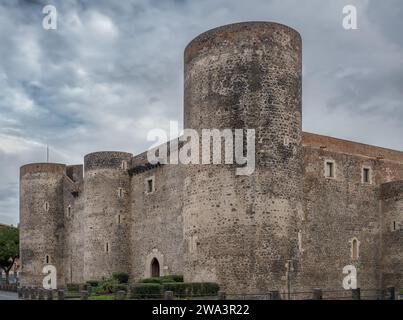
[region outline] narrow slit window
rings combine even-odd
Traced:
[[[50,263],[50,257],[51,256],[47,255],[45,257],[45,263],[48,264]]]
[[[123,188],[119,188],[118,191],[118,196],[119,198],[123,198],[124,194],[124,192]]]
[[[44,205],[44,209],[47,213],[49,211],[50,207],[49,203],[47,202],[46,201]]]
[[[368,168],[363,168],[363,183],[368,183],[372,182],[370,180],[370,169]]]
[[[118,215],[118,224],[121,224],[121,217],[122,216]]]
[[[352,242],[351,246],[353,247],[351,248],[352,254],[352,259],[356,260],[357,259],[358,259],[359,254],[358,241],[357,239],[353,239]]]
[[[334,178],[334,163],[330,161],[327,161],[325,164],[325,176],[329,178]]]
[[[148,179],[146,183],[147,191],[147,193],[152,193],[154,190],[154,180],[152,179]]]
[[[109,250],[109,244],[110,243],[106,242],[105,246],[105,250],[108,254]]]
[[[69,205],[67,209],[67,213],[68,217],[72,217],[71,216],[72,209],[70,205]]]

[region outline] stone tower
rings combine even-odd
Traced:
[[[185,68],[184,127],[195,129],[256,129],[256,168],[253,174],[248,176],[235,175],[235,167],[226,165],[186,166],[184,202],[183,208],[184,236],[187,245],[185,251],[185,277],[187,281],[216,281],[226,285],[227,292],[264,292],[269,289],[287,290],[292,280],[294,289],[299,266],[298,261],[298,232],[299,218],[302,214],[302,189],[303,165],[301,139],[301,74],[302,67],[301,38],[298,32],[284,25],[266,22],[248,22],[229,25],[210,30],[196,37],[185,49]]]
[[[42,286],[42,270],[45,265],[50,264],[56,266],[57,274],[58,286],[64,286],[63,252],[64,236],[63,185],[66,169],[65,165],[60,164],[42,163],[24,165],[20,170],[20,239],[22,270],[21,285],[29,285]]]
[[[133,154],[121,152],[97,152],[85,156],[84,163],[85,172],[84,177],[85,199],[84,210],[85,214],[84,235],[84,280],[99,279],[104,276],[108,277],[115,271],[129,272],[129,265],[130,255],[129,251],[130,205],[130,177],[127,170]]]

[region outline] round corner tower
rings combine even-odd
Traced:
[[[63,252],[64,220],[63,197],[63,183],[65,174],[66,166],[62,164],[42,163],[24,165],[20,170],[20,244],[21,250],[20,254],[22,266],[21,275],[21,286],[42,286],[44,276],[42,272],[44,266],[49,264],[55,266],[57,271],[57,283],[58,287],[64,286]]]
[[[129,213],[130,199],[130,178],[128,168],[133,154],[122,152],[114,152],[98,152],[85,155],[84,165],[85,223],[84,230],[84,280],[94,280],[110,276],[112,272],[129,272],[129,237],[130,217]]]
[[[255,171],[250,175],[236,175],[236,165],[222,165],[186,166],[185,192],[183,212],[184,224],[184,238],[187,243],[185,254],[185,277],[187,281],[218,281],[227,292],[266,292],[270,290],[287,290],[297,285],[298,261],[298,227],[302,206],[303,162],[301,140],[301,107],[302,45],[299,33],[284,25],[268,22],[245,22],[215,28],[200,35],[190,42],[185,51],[184,127],[197,130],[208,129],[255,129]]]

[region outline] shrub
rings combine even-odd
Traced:
[[[165,283],[179,282],[183,282],[183,276],[181,275],[167,275],[165,276],[150,278],[143,279],[138,282],[143,283],[156,283],[160,284]]]
[[[128,273],[124,272],[113,272],[112,274],[112,278],[116,280],[120,283],[128,283],[129,277]]]
[[[147,279],[142,279],[138,282],[141,283],[149,283],[160,284],[161,282],[162,281],[158,278],[145,278]]]
[[[183,275],[166,275],[168,276],[163,276],[159,277],[161,280],[161,282],[183,282]]]
[[[113,293],[113,288],[114,286],[119,284],[118,280],[110,278],[99,281],[98,285],[95,289],[96,294],[100,294]]]
[[[163,291],[173,291],[175,296],[177,296],[184,297],[189,296],[192,294],[192,290],[191,283],[186,283],[174,282],[172,283],[164,283],[163,286]]]
[[[173,291],[176,296],[186,297],[189,296],[216,296],[219,290],[219,285],[216,283],[205,282],[201,283],[182,283],[179,282],[175,283],[163,283],[163,291]]]
[[[162,287],[160,284],[156,283],[135,283],[137,284],[132,284],[130,287],[130,298],[135,299],[161,299],[162,297]]]
[[[99,283],[99,281],[97,280],[89,280],[85,282],[87,283],[85,284],[87,284],[92,287],[97,287]]]
[[[67,285],[66,283],[66,288],[68,292],[79,292],[80,290],[80,284],[74,283],[68,283]]]
[[[128,285],[126,284],[114,284],[116,285],[112,285],[111,289],[113,293],[117,293],[119,291],[123,291],[127,292],[128,290]]]

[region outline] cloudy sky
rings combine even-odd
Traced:
[[[123,1],[101,0],[0,0],[0,223],[18,223],[19,167],[25,163],[46,161],[46,143],[51,147],[50,161],[70,164],[81,163],[85,153],[102,150],[121,150],[136,153],[143,151],[150,143],[146,141],[147,131],[155,127],[169,128],[169,120],[182,121],[183,95],[183,50],[187,43],[200,33],[214,27],[235,22],[254,20],[274,21],[289,25],[300,31],[303,39],[303,129],[307,131],[403,150],[403,2],[399,0],[247,0],[127,0]],[[44,30],[42,26],[42,8],[47,4],[54,4],[58,11],[58,30]],[[358,30],[345,30],[342,25],[343,7],[348,4],[356,5],[358,12]]]

